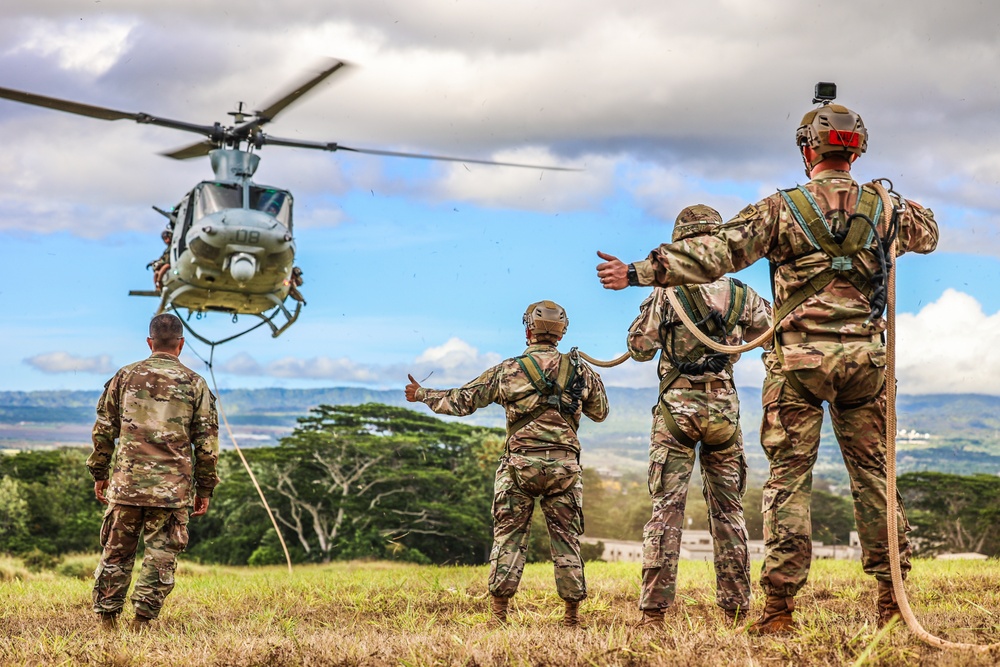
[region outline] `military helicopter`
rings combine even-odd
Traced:
[[[0,87],[0,98],[104,120],[127,120],[205,135],[205,140],[162,154],[180,160],[209,155],[215,178],[200,182],[169,211],[152,207],[169,220],[162,237],[168,246],[162,257],[152,263],[156,290],[132,290],[129,295],[159,297],[158,313],[186,308],[185,328],[198,339],[213,346],[233,339],[266,324],[276,338],[297,320],[305,301],[297,289],[302,283],[301,270],[294,266],[293,197],[287,190],[255,184],[252,179],[261,159],[254,151],[266,145],[360,153],[372,155],[568,171],[573,169],[351,147],[336,143],[285,139],[266,134],[260,129],[329,76],[348,66],[344,61],[329,59],[320,64],[320,70],[259,110],[245,112],[242,101],[230,114],[233,124],[202,125],[155,116],[142,112],[132,113]],[[234,323],[239,315],[254,315],[262,320],[250,328],[222,340],[210,341],[195,332],[189,323],[191,315],[210,311],[232,314]],[[290,295],[295,304],[292,312],[285,305]]]

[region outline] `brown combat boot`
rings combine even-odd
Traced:
[[[507,623],[507,619],[509,598],[496,596],[491,596],[491,614],[490,625],[500,626]]]
[[[655,609],[653,610],[642,610],[643,616],[639,624],[639,628],[644,628],[652,630],[658,630],[664,627],[665,612],[664,609]]]
[[[138,633],[143,633],[149,629],[152,619],[142,615],[136,614],[130,625],[129,629],[133,632]]]
[[[775,596],[768,594],[763,616],[747,629],[748,633],[754,635],[764,635],[784,633],[795,628],[796,624],[793,618],[794,604],[794,598]]]
[[[878,627],[882,628],[889,624],[893,619],[901,619],[901,612],[893,589],[893,585],[891,581],[887,581],[877,580],[877,586],[878,594],[877,603]]]
[[[580,601],[573,601],[565,600],[565,609],[562,624],[567,627],[580,627],[580,619],[578,614]]]
[[[118,612],[99,612],[98,615],[101,629],[110,632],[117,630],[118,626],[117,620],[118,616]]]

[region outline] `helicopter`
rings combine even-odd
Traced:
[[[180,317],[188,332],[213,348],[266,324],[276,338],[296,322],[306,301],[297,288],[302,284],[302,270],[294,265],[293,198],[289,190],[256,184],[252,179],[261,159],[255,151],[269,145],[330,151],[344,151],[382,156],[568,171],[573,168],[534,165],[353,147],[336,143],[279,138],[262,132],[262,127],[333,74],[349,66],[344,60],[326,59],[315,74],[295,85],[259,110],[245,111],[241,101],[231,113],[231,124],[202,125],[147,114],[127,112],[0,87],[0,98],[103,120],[126,120],[204,135],[204,140],[161,154],[179,161],[208,155],[215,179],[198,182],[169,212],[154,205],[153,209],[167,218],[167,227],[161,235],[167,246],[162,256],[146,266],[154,269],[154,290],[131,290],[130,296],[159,297],[156,314],[187,309],[187,317]],[[211,311],[231,314],[235,324],[239,315],[252,315],[262,320],[246,330],[214,342],[196,333],[189,323],[192,314],[202,315]],[[285,306],[289,298],[294,302],[294,311]]]

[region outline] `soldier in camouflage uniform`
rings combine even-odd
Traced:
[[[879,257],[884,247],[860,213],[878,224],[883,206],[871,187],[859,187],[850,174],[852,162],[866,150],[867,132],[859,116],[842,105],[830,104],[806,113],[796,135],[810,181],[804,186],[780,191],[745,209],[710,234],[660,246],[644,261],[628,265],[603,252],[597,275],[607,289],[622,289],[630,284],[663,286],[708,282],[767,257],[772,264],[774,292],[775,348],[765,358],[767,375],[762,393],[764,413],[760,437],[770,463],[770,476],[764,488],[763,504],[766,551],[760,582],[768,596],[763,616],[750,629],[759,635],[793,629],[794,596],[806,582],[811,556],[810,496],[825,401],[829,405],[833,425],[850,477],[864,570],[878,580],[877,616],[882,625],[899,612],[891,587],[886,512],[885,373],[886,353],[883,340],[885,285]],[[937,246],[938,230],[932,211],[892,193],[893,208],[898,210],[897,252],[930,253]],[[908,525],[900,504],[898,523],[903,573],[909,569]]]
[[[683,324],[668,301],[666,288],[656,288],[640,307],[640,314],[629,329],[628,349],[634,359],[647,362],[660,350],[658,369],[660,384],[658,405],[653,408],[648,485],[653,505],[653,515],[644,530],[643,568],[640,604],[646,626],[661,627],[665,610],[674,602],[679,553],[688,487],[698,450],[713,542],[717,587],[717,603],[731,621],[745,613],[750,601],[749,553],[742,503],[746,480],[746,462],[739,419],[739,401],[732,377],[732,366],[740,356],[714,352],[699,342]],[[703,332],[724,344],[737,345],[766,333],[771,327],[769,304],[750,288],[733,279],[724,278],[705,285],[676,287],[677,297]],[[685,208],[676,219],[672,241],[707,233],[723,222],[717,211],[703,204]]]
[[[574,353],[562,354],[556,348],[569,323],[564,310],[551,300],[530,304],[523,318],[528,346],[522,356],[505,360],[460,388],[445,390],[424,389],[411,377],[405,391],[408,402],[422,401],[436,413],[463,416],[495,402],[505,408],[507,421],[507,442],[495,479],[493,508],[494,540],[490,558],[489,590],[491,594],[493,619],[501,623],[506,621],[509,598],[515,594],[523,572],[532,514],[537,496],[548,527],[558,595],[565,601],[564,625],[579,626],[578,607],[587,594],[579,542],[584,527],[582,469],[579,463],[580,446],[577,431],[582,414],[599,423],[608,415],[607,395],[599,376]]]
[[[120,369],[106,385],[97,407],[97,418],[93,431],[93,452],[86,463],[95,481],[95,495],[100,502],[108,505],[101,531],[102,557],[94,576],[93,605],[105,629],[113,629],[125,601],[140,535],[144,538],[145,556],[131,599],[136,611],[133,629],[141,629],[158,616],[164,600],[174,586],[175,556],[187,546],[189,509],[193,503],[192,517],[205,514],[218,479],[216,472],[218,453],[218,429],[215,400],[204,379],[177,360],[184,343],[182,324],[175,315],[161,314],[151,320],[147,342],[153,354],[146,359]]]

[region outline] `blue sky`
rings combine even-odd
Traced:
[[[269,128],[277,135],[367,147],[582,167],[577,173],[443,164],[265,147],[255,181],[290,189],[296,195],[297,263],[304,270],[307,305],[298,323],[276,340],[259,330],[216,351],[216,371],[222,387],[403,386],[408,370],[434,387],[458,384],[522,348],[521,312],[529,302],[548,297],[566,306],[571,322],[566,342],[598,357],[615,357],[646,290],[603,291],[594,275],[598,248],[633,261],[667,238],[673,218],[684,205],[707,202],[728,218],[748,202],[805,179],[792,138],[818,79],[838,81],[841,101],[862,113],[870,132],[869,152],[854,169],[859,180],[889,176],[901,193],[935,209],[943,234],[937,254],[902,258],[899,265],[900,392],[1000,392],[1000,356],[992,350],[1000,327],[1000,248],[996,225],[1000,171],[995,123],[1000,91],[990,72],[1000,67],[999,10],[989,3],[966,3],[946,10],[931,2],[885,2],[869,8],[871,16],[838,36],[845,53],[824,59],[800,25],[829,25],[829,5],[806,2],[603,3],[591,2],[397,2],[379,4],[290,2],[243,17],[188,1],[141,9],[110,0],[84,9],[71,2],[18,3],[0,8],[0,86],[206,124],[223,118],[237,100],[258,104],[297,79],[321,56],[343,57],[356,66],[286,112]],[[196,138],[167,129],[87,119],[0,101],[0,309],[1,390],[98,389],[118,366],[145,356],[145,327],[156,301],[125,296],[152,283],[145,264],[160,254],[163,220],[150,206],[169,207],[210,172],[207,160],[176,162],[156,155]],[[654,364],[630,364],[604,375],[611,385],[654,385]],[[760,363],[753,352],[737,367],[741,382],[759,383]],[[762,263],[741,276],[765,295],[770,291]],[[227,316],[211,315],[201,325],[220,335],[234,330]],[[891,46],[877,27],[889,21],[895,26]]]

